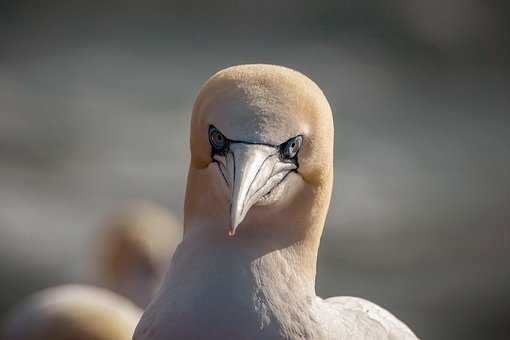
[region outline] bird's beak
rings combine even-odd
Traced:
[[[221,160],[217,159],[221,171],[231,191],[230,223],[228,234],[234,236],[237,228],[244,219],[249,209],[282,181],[288,173],[296,168],[295,163],[283,162],[280,160],[278,148],[261,144],[231,143],[229,150]]]

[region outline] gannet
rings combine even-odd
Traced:
[[[241,65],[225,69],[212,76],[201,89],[194,105],[191,122],[191,154],[184,210],[184,238],[174,254],[169,270],[159,291],[144,313],[135,333],[134,340],[207,339],[350,339],[374,340],[417,339],[409,328],[387,311],[363,299],[350,297],[320,298],[316,296],[315,285],[317,253],[331,197],[333,178],[333,120],[329,104],[319,87],[303,74],[285,67],[269,65]]]
[[[95,278],[94,283],[105,287],[134,301],[137,305],[144,307],[148,304],[161,281],[175,249],[182,238],[182,224],[168,211],[155,203],[144,201],[131,202],[109,218],[103,229],[98,233],[95,251],[91,263]]]
[[[141,310],[136,307],[128,300],[111,292],[97,287],[81,285],[65,285],[46,289],[31,296],[11,311],[0,329],[0,339],[5,340],[125,340],[132,339],[133,332],[141,314]]]

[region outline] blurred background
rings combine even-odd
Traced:
[[[345,295],[361,296],[382,305],[404,320],[423,340],[508,339],[510,299],[510,92],[510,3],[506,1],[460,0],[421,0],[238,1],[230,0],[110,1],[0,1],[0,316],[21,298],[34,291],[55,284],[83,280],[97,234],[104,225],[104,217],[130,199],[156,201],[181,218],[188,159],[188,128],[193,99],[202,83],[217,70],[233,64],[262,62],[286,65],[304,73],[321,85],[333,108],[336,132],[335,182],[333,199],[319,255],[318,292],[320,296]]]

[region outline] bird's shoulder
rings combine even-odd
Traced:
[[[378,328],[387,335],[386,339],[391,340],[419,340],[410,329],[401,321],[392,314],[383,308],[371,302],[361,298],[346,296],[341,296],[339,297],[334,297],[323,300],[338,313],[339,317],[345,317],[347,314],[353,316],[357,323],[363,322],[364,323],[371,324],[372,329]]]
[[[139,340],[158,339],[155,333],[158,329],[153,325],[157,319],[157,315],[156,310],[153,306],[149,305],[142,316],[139,322],[134,331],[133,340]]]

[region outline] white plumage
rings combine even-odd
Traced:
[[[194,106],[191,127],[191,157],[185,206],[184,239],[175,252],[170,269],[159,292],[144,314],[135,332],[134,340],[207,339],[338,339],[383,340],[416,339],[412,332],[389,312],[365,300],[347,297],[321,299],[315,295],[315,284],[317,253],[329,205],[333,178],[333,124],[331,110],[325,97],[317,85],[300,73],[283,67],[267,65],[244,65],[229,68],[214,75],[202,88]]]

